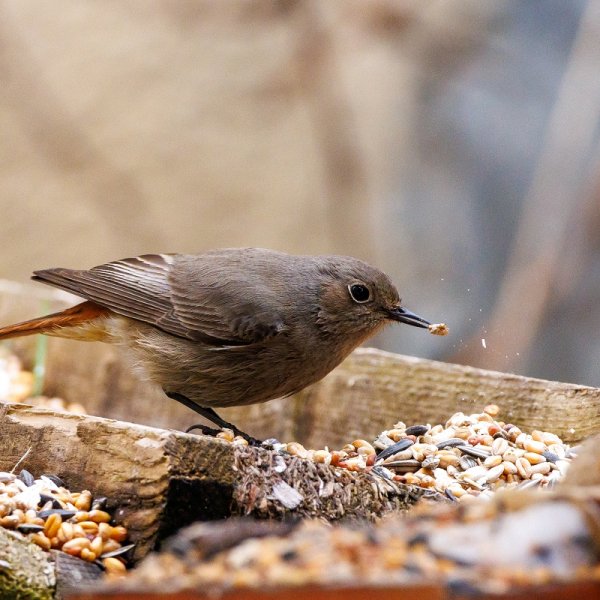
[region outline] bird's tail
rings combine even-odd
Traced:
[[[109,313],[109,310],[89,301],[87,301],[62,311],[34,319],[0,328],[0,340],[36,334],[42,334],[86,340],[102,340],[106,333],[100,324]]]

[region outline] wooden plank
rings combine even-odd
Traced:
[[[118,522],[128,527],[132,539],[136,544],[136,559],[145,555],[154,544],[161,529],[167,525],[166,521],[170,516],[170,496],[175,480],[187,479],[198,486],[212,482],[224,489],[233,482],[231,446],[218,440],[151,428],[100,418],[59,413],[18,405],[0,405],[0,436],[3,441],[3,451],[0,457],[0,470],[10,471],[25,453],[30,452],[18,467],[27,469],[36,475],[47,473],[55,474],[62,478],[72,491],[89,489],[97,496],[106,496]],[[203,506],[200,502],[196,507],[191,507],[188,521],[212,515],[203,514]],[[230,511],[228,506],[222,510],[224,517]]]
[[[357,350],[336,369],[318,383],[298,394],[295,400],[296,415],[294,437],[303,440],[313,448],[326,444],[337,446],[359,437],[369,439],[401,420],[408,424],[444,422],[454,412],[480,412],[486,404],[494,403],[501,407],[500,419],[519,425],[527,431],[539,429],[555,432],[568,442],[577,442],[600,431],[600,389],[573,384],[555,382],[393,354],[366,348]]]
[[[305,600],[309,598],[313,600],[406,600],[410,598],[417,598],[421,600],[447,600],[448,596],[443,586],[432,584],[410,585],[399,587],[387,587],[360,586],[328,588],[312,586],[304,586],[296,588],[258,589],[240,589],[224,593],[217,597],[221,600]],[[161,598],[165,600],[211,600],[216,596],[196,591],[183,591],[167,595],[145,591],[144,593],[109,592],[99,592],[79,593],[65,596],[65,600],[139,600],[147,598]]]
[[[329,588],[310,586],[294,588],[263,589],[259,590],[241,589],[224,593],[218,596],[220,600],[307,600],[365,600],[404,600],[417,598],[421,600],[466,600],[473,597],[455,593],[440,584],[425,584],[390,587],[360,586]],[[583,581],[579,582],[516,589],[502,594],[489,594],[481,593],[476,596],[478,600],[530,600],[534,598],[541,600],[597,600],[600,596],[600,581]],[[131,592],[91,592],[80,592],[66,595],[64,600],[140,600],[150,598],[160,598],[164,600],[211,600],[214,596],[195,591],[183,591],[170,594],[145,592],[141,593]]]

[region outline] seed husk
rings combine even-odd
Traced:
[[[478,464],[477,460],[470,456],[465,455],[460,458],[459,463],[460,468],[464,471],[468,470],[469,469],[478,465]]]
[[[432,469],[434,469],[438,467],[440,463],[440,457],[434,454],[428,456],[423,460],[421,464],[423,468]]]
[[[94,498],[92,504],[91,508],[94,510],[106,510],[107,505],[109,500],[105,497],[96,497],[98,498]]]
[[[24,469],[19,473],[18,478],[19,479],[28,487],[32,486],[35,482],[35,479],[32,474],[28,471]]]
[[[44,505],[45,504],[49,502],[51,505],[50,509],[51,508],[56,509],[60,509],[64,508],[58,499],[57,499],[53,496],[46,494],[41,493],[43,494],[40,494],[41,501]]]

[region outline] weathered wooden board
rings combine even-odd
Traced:
[[[358,473],[333,468],[262,448],[238,447],[218,439],[153,428],[101,418],[57,413],[25,405],[0,405],[0,438],[2,442],[0,470],[9,471],[17,465],[39,475],[46,473],[57,474],[73,492],[87,488],[96,496],[106,496],[118,522],[129,529],[131,540],[137,544],[135,558],[142,557],[159,540],[195,520],[212,520],[235,515],[252,515],[259,518],[292,516],[337,519],[345,517],[372,518],[408,507],[427,491],[387,481],[366,472]],[[294,487],[302,499],[291,507],[273,491],[281,485]]]
[[[106,496],[109,500],[109,508],[115,509],[118,522],[128,527],[137,546],[137,556],[145,555],[170,517],[168,497],[179,478],[199,485],[211,483],[225,487],[233,482],[231,446],[221,441],[105,419],[59,413],[18,405],[0,405],[0,437],[3,451],[0,457],[0,470],[10,471],[25,454],[30,451],[17,469],[25,468],[36,475],[47,473],[59,475],[72,490],[90,489],[96,496]],[[207,507],[200,503],[190,507],[190,520],[228,515],[229,507]]]
[[[295,399],[295,428],[293,436],[313,446],[340,444],[358,437],[369,439],[400,420],[408,424],[444,422],[454,412],[480,412],[486,404],[494,403],[501,407],[500,419],[517,424],[527,430],[540,429],[555,432],[569,442],[576,442],[600,431],[600,389],[572,384],[554,382],[393,354],[373,349],[358,349],[335,370],[318,383],[300,393]]]

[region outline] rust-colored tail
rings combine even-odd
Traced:
[[[108,315],[111,311],[90,301],[86,301],[63,311],[38,318],[0,328],[0,340],[35,334],[45,334],[82,339],[96,340],[101,339],[100,330],[97,319]]]

